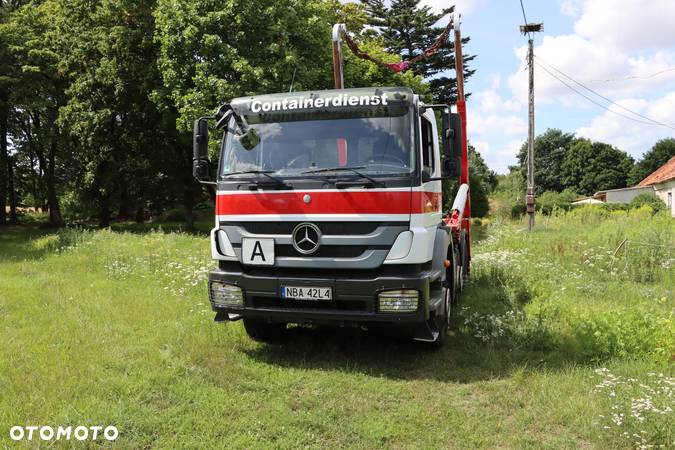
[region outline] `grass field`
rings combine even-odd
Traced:
[[[535,233],[522,232],[522,223],[492,222],[475,245],[472,278],[455,317],[455,328],[445,348],[436,352],[389,336],[343,330],[292,328],[286,341],[276,346],[249,341],[240,322],[223,325],[214,324],[206,296],[205,276],[211,264],[205,236],[162,232],[64,231],[56,233],[29,226],[0,229],[0,448],[37,447],[39,441],[17,443],[8,438],[12,425],[115,425],[119,430],[116,448],[536,448],[674,448],[675,440],[673,359],[675,354],[675,221],[667,216],[652,216],[647,209],[612,213],[586,208],[538,220]],[[56,440],[40,447],[60,448],[74,444]],[[90,446],[111,446],[100,440]]]

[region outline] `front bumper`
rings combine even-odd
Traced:
[[[430,292],[433,288],[434,274],[426,270],[394,272],[390,271],[352,271],[348,273],[330,275],[326,273],[307,270],[307,275],[282,271],[255,271],[248,273],[238,270],[227,270],[217,269],[209,273],[209,281],[216,281],[236,285],[243,289],[243,306],[218,307],[212,304],[212,309],[222,316],[234,315],[234,316],[259,318],[271,322],[333,324],[331,325],[350,325],[370,323],[416,324],[428,320],[430,312]],[[378,312],[378,293],[383,290],[414,289],[419,291],[419,302],[417,310],[413,312]],[[280,294],[282,286],[306,286],[331,287],[333,291],[333,299],[329,301],[306,301],[282,299]]]

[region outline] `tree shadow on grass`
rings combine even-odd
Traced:
[[[52,228],[46,224],[36,223],[11,225],[0,227],[0,261],[16,261],[41,259],[51,253],[57,248],[69,244],[73,239],[78,240],[77,232],[94,232],[102,229],[94,225],[89,225],[61,228]],[[117,233],[130,233],[140,235],[159,232],[164,233],[185,233],[200,237],[207,238],[213,222],[198,221],[194,230],[187,231],[184,223],[176,222],[148,222],[139,224],[134,222],[119,222],[111,224],[110,230]],[[53,242],[44,242],[39,245],[35,245],[40,238],[47,238],[53,235]]]
[[[468,383],[483,380],[508,377],[513,371],[524,366],[551,366],[543,361],[550,356],[545,352],[533,352],[476,346],[460,333],[451,336],[441,350],[433,350],[419,343],[403,339],[393,334],[366,332],[348,329],[312,328],[296,327],[289,330],[288,336],[282,344],[264,345],[245,351],[249,357],[265,363],[283,367],[327,371],[338,371],[357,372],[372,376],[406,380],[426,379],[451,382]]]
[[[14,225],[0,227],[0,261],[11,261],[32,260],[39,259],[51,250],[47,248],[39,248],[33,245],[33,241],[54,233],[53,229],[46,228],[35,225]]]
[[[573,353],[563,351],[555,343],[561,340],[551,329],[534,327],[522,336],[505,336],[487,339],[473,328],[464,323],[464,317],[455,315],[452,332],[442,349],[436,350],[406,338],[393,331],[363,331],[354,329],[291,327],[283,341],[276,344],[261,345],[244,351],[253,359],[283,367],[290,367],[314,370],[358,372],[374,376],[405,380],[424,379],[463,383],[509,377],[512,372],[526,367],[530,369],[558,369],[583,362],[576,359]],[[504,304],[509,295],[497,280],[484,278],[472,281],[463,294],[463,304],[479,312],[481,316],[502,314],[510,308]],[[527,301],[526,297],[518,301]]]

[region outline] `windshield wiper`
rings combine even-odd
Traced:
[[[373,178],[359,171],[359,169],[364,169],[366,166],[358,166],[354,167],[340,166],[341,167],[336,167],[316,169],[305,171],[301,174],[307,174],[327,172],[340,171],[348,171],[352,172],[356,174],[362,178],[367,180],[371,182],[375,186],[384,186],[384,183],[376,180]]]
[[[287,186],[287,183],[284,181],[269,174],[276,172],[271,170],[247,170],[245,171],[241,171],[231,172],[223,175],[223,177],[227,177],[231,175],[249,174],[253,174],[264,175],[272,181],[277,185],[283,186]]]

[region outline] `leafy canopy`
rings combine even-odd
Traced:
[[[587,139],[577,139],[571,146],[562,165],[563,179],[565,186],[580,194],[591,195],[598,191],[625,187],[631,169],[634,161],[628,154],[608,144],[600,142],[593,142]]]
[[[644,154],[641,160],[637,162],[631,171],[629,177],[629,185],[635,185],[644,179],[653,172],[663,165],[675,155],[675,138],[668,138],[657,141],[649,151]]]

